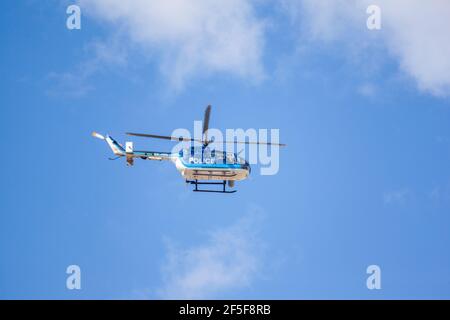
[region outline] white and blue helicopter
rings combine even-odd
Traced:
[[[284,144],[264,142],[244,141],[215,141],[208,138],[208,132],[211,109],[209,104],[205,111],[203,124],[202,139],[196,139],[184,137],[165,136],[159,135],[127,132],[126,135],[140,137],[162,139],[180,142],[198,142],[203,145],[197,147],[193,146],[189,148],[185,148],[176,153],[167,152],[145,151],[139,151],[133,150],[133,142],[126,142],[125,147],[108,135],[104,136],[96,132],[92,132],[92,136],[100,139],[106,141],[109,146],[117,157],[109,160],[115,160],[125,156],[128,166],[133,166],[135,157],[145,160],[156,160],[160,161],[165,160],[172,161],[186,182],[195,186],[193,191],[198,192],[234,193],[237,190],[226,190],[226,183],[230,188],[234,188],[235,181],[243,180],[247,178],[251,172],[251,168],[248,162],[238,154],[211,149],[207,146],[213,142],[224,143],[261,144],[269,145],[286,146]],[[199,189],[198,185],[221,185],[223,190]]]

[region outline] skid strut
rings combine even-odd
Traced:
[[[196,192],[202,192],[221,193],[234,193],[237,191],[235,190],[226,190],[226,180],[223,180],[223,182],[200,182],[197,180],[186,180],[186,184],[187,183],[194,185],[195,187],[193,191]],[[200,189],[197,187],[200,185],[222,185],[222,190],[201,189]]]

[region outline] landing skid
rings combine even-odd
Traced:
[[[238,191],[236,190],[226,190],[226,183],[225,179],[223,182],[200,182],[197,180],[186,180],[186,184],[187,183],[195,185],[195,189],[192,191],[196,192],[200,192],[219,193],[234,193]],[[198,187],[199,185],[221,185],[223,186],[223,190],[200,189],[198,189]]]

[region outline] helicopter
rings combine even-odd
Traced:
[[[103,135],[93,131],[91,136],[106,141],[117,158],[109,158],[109,160],[115,160],[124,156],[128,166],[133,166],[135,159],[152,160],[156,160],[160,161],[165,160],[173,162],[177,169],[188,184],[194,185],[194,192],[236,193],[236,190],[227,190],[226,185],[230,188],[234,188],[235,182],[248,178],[251,172],[250,164],[238,154],[208,148],[212,142],[221,143],[260,144],[268,145],[285,146],[285,144],[278,143],[247,141],[216,141],[208,138],[208,132],[211,109],[211,105],[208,105],[204,113],[204,117],[202,131],[202,139],[197,139],[185,137],[166,136],[160,135],[140,133],[126,132],[126,135],[139,137],[159,139],[181,142],[194,142],[201,143],[201,146],[192,146],[189,148],[184,148],[178,152],[139,151],[133,149],[133,142],[126,142],[124,147],[109,135]],[[199,189],[199,186],[205,186],[218,185],[222,186],[221,190],[207,189]]]

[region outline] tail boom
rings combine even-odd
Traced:
[[[102,140],[106,141],[108,145],[115,155],[119,157],[125,156],[127,161],[128,165],[133,165],[134,158],[140,158],[146,160],[160,160],[158,161],[167,160],[173,160],[174,156],[169,152],[144,151],[134,151],[132,142],[127,142],[125,148],[118,142],[110,136],[108,134],[104,136],[93,131],[92,136]]]

